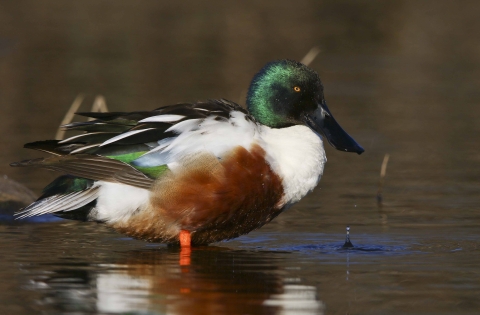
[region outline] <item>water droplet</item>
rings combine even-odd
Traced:
[[[350,227],[348,226],[346,226],[346,237],[344,245],[341,247],[346,248],[352,248],[354,247],[350,240],[349,234],[350,230]]]

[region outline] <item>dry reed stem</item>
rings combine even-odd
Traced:
[[[309,66],[321,51],[321,49],[317,46],[314,47],[309,50],[309,51],[303,58],[300,62],[307,66]]]
[[[55,138],[56,140],[60,140],[64,139],[65,131],[60,127],[71,122],[76,112],[82,103],[84,98],[84,94],[79,94],[75,99],[67,112],[64,117],[58,128]]]
[[[379,184],[378,186],[377,197],[377,201],[381,206],[383,199],[382,193],[384,184],[384,179],[386,175],[386,172],[389,159],[389,153],[385,154],[385,155],[381,166]]]
[[[101,95],[97,95],[93,103],[91,111],[94,112],[108,112],[108,108],[107,107],[105,98]],[[92,118],[87,119],[90,121],[94,119]]]
[[[62,126],[71,123],[75,114],[81,105],[84,99],[84,94],[79,94],[75,99],[67,112],[64,117],[58,128],[55,138],[57,140],[63,140],[66,131],[62,129]],[[108,112],[108,109],[105,98],[101,95],[97,95],[95,99],[92,106],[91,111],[94,112]],[[90,117],[89,121],[93,119]]]

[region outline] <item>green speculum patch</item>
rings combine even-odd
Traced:
[[[113,159],[129,164],[144,174],[151,178],[158,178],[161,174],[167,170],[168,170],[168,166],[166,165],[162,165],[151,167],[144,167],[132,165],[131,162],[132,162],[147,152],[148,151],[140,151],[142,152],[137,152],[119,155],[111,156],[106,156],[109,158]]]
[[[138,158],[147,152],[148,151],[139,151],[141,152],[136,152],[119,155],[106,156],[109,158],[113,159],[126,163],[130,163],[134,160]]]
[[[149,177],[154,179],[159,177],[161,175],[166,171],[168,170],[168,166],[166,165],[159,165],[161,166],[148,167],[134,166],[135,168],[143,173]]]

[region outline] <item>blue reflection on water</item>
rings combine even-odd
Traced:
[[[355,255],[400,255],[411,254],[414,252],[410,247],[412,240],[406,240],[404,237],[393,240],[380,237],[376,235],[357,235],[356,238],[352,239],[353,247],[347,248],[343,247],[344,243],[342,239],[345,235],[333,234],[335,235],[319,233],[316,234],[308,233],[286,234],[266,234],[252,237],[247,235],[238,239],[241,248],[248,248],[263,251],[298,252],[310,255],[315,254],[324,254],[333,255],[349,253]],[[258,244],[260,246],[253,246]]]

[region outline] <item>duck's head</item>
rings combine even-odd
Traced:
[[[323,92],[323,86],[317,73],[303,64],[290,60],[281,60],[269,63],[265,66],[254,76],[248,92],[247,101],[248,110],[260,123],[272,128],[283,128],[295,125],[303,125],[307,126],[317,133],[325,136],[329,143],[338,150],[360,154],[365,151],[355,140],[346,133],[336,121],[327,106]]]

